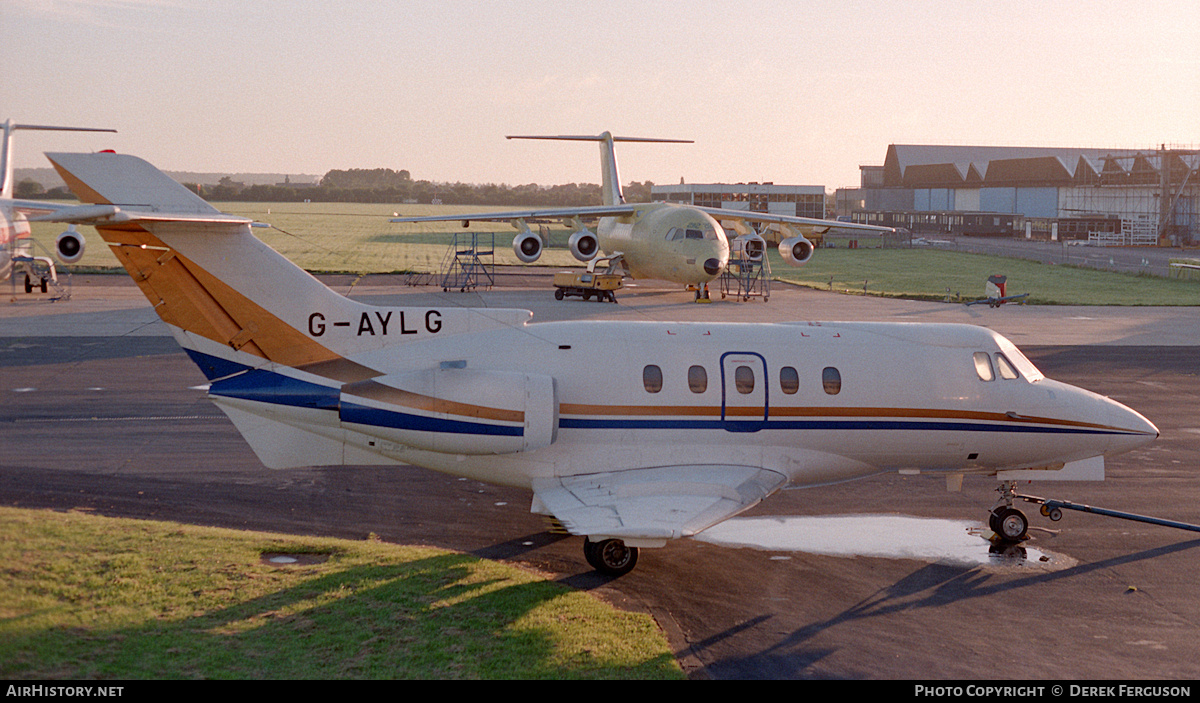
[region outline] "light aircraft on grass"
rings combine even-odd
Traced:
[[[30,293],[38,286],[42,293],[47,292],[48,283],[57,282],[57,271],[53,260],[48,257],[36,256],[32,250],[33,242],[27,214],[53,212],[67,206],[42,201],[13,199],[14,186],[12,152],[13,131],[22,130],[65,131],[93,131],[116,132],[110,129],[81,128],[18,124],[9,119],[3,123],[3,143],[0,147],[0,206],[0,281],[9,280],[14,274],[24,273],[25,292]],[[63,263],[75,263],[83,256],[85,239],[72,228],[58,236],[55,252]]]
[[[707,284],[722,274],[729,262],[730,246],[725,230],[728,226],[742,237],[762,240],[754,225],[779,227],[784,236],[777,247],[785,263],[800,267],[812,257],[814,246],[806,237],[832,228],[891,233],[891,228],[828,220],[663,202],[627,204],[622,193],[613,142],[647,142],[692,143],[688,140],[616,137],[607,132],[596,136],[510,136],[506,138],[600,142],[602,205],[591,207],[571,207],[485,213],[391,218],[393,223],[461,221],[466,228],[473,221],[509,222],[519,231],[512,242],[515,255],[526,264],[539,259],[546,243],[529,226],[530,221],[565,221],[574,231],[567,246],[578,261],[590,261],[602,252],[620,259],[626,272],[634,278],[651,278],[695,287],[697,300],[708,300]],[[584,221],[599,219],[593,230],[584,225]]]
[[[366,305],[337,294],[251,235],[250,220],[221,213],[145,161],[124,154],[47,154],[85,204],[53,219],[94,225],[209,382],[208,396],[226,413],[266,467],[283,468],[322,465],[410,465],[532,491],[532,512],[554,516],[570,533],[584,537],[584,556],[597,571],[620,575],[634,568],[640,549],[691,536],[746,510],[781,489],[841,482],[887,472],[938,472],[952,488],[965,474],[996,476],[1005,488],[1025,479],[1102,479],[1105,457],[1143,446],[1158,436],[1158,429],[1139,413],[1098,394],[1045,378],[1006,337],[971,325],[873,322],[701,323],[618,321],[532,322],[529,310]],[[990,518],[994,531],[1012,540],[1021,540],[1029,523],[1006,490]]]

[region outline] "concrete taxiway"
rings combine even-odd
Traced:
[[[619,579],[603,579],[585,566],[579,539],[554,534],[528,510],[530,494],[408,467],[265,470],[200,387],[205,382],[126,276],[75,276],[71,300],[55,302],[18,293],[0,304],[0,504],[350,538],[376,534],[388,541],[434,545],[517,563],[626,607],[650,612],[665,630],[684,668],[696,678],[1088,679],[1193,679],[1200,675],[1200,534],[1070,511],[1054,524],[1029,507],[1032,537],[1020,548],[993,553],[980,533],[995,496],[995,481],[968,478],[961,492],[949,493],[938,477],[888,475],[849,484],[785,492],[703,537],[644,552],[637,570]],[[510,274],[492,291],[460,293],[404,285],[400,277],[326,278],[340,292],[374,303],[532,309],[537,320],[596,318],[697,321],[884,320],[973,323],[995,329],[1016,342],[1047,375],[1115,398],[1148,416],[1163,433],[1154,444],[1109,462],[1105,483],[1036,484],[1024,492],[1200,524],[1200,308],[1110,308],[1007,305],[998,309],[839,295],[775,284],[769,301],[692,303],[691,295],[651,283],[621,290],[618,304],[553,299],[545,273]]]

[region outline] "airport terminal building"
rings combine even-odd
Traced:
[[[918,235],[944,234],[1014,236],[1053,240],[1087,240],[1095,244],[1142,245],[1200,245],[1200,151],[1188,149],[1129,150],[912,145],[890,145],[883,166],[861,166],[861,187],[837,189],[835,196],[835,215],[852,221],[905,228]]]

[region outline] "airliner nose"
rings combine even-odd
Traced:
[[[1118,402],[1105,398],[1106,405],[1102,421],[1115,432],[1108,454],[1119,454],[1144,446],[1155,440],[1160,434],[1159,429],[1145,417],[1136,411]]]

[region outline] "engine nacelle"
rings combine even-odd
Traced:
[[[798,235],[784,239],[780,243],[778,248],[781,256],[785,262],[792,266],[799,266],[805,264],[812,258],[814,251],[814,244],[802,236]]]
[[[524,263],[532,263],[536,261],[542,253],[544,245],[540,236],[527,229],[515,236],[513,240],[513,250],[518,259]]]
[[[582,262],[586,262],[590,261],[596,257],[599,251],[598,238],[594,233],[586,229],[582,229],[572,234],[569,240],[569,248],[573,256],[578,260]]]
[[[67,230],[59,234],[56,240],[56,254],[62,263],[71,264],[78,262],[84,254],[86,241],[83,236],[75,230],[75,226],[71,225]]]
[[[554,378],[544,375],[459,368],[440,368],[404,374],[396,374],[344,385],[339,397],[339,416],[343,425],[358,432],[419,449],[443,453],[474,455],[515,453],[547,447],[555,441],[558,428],[558,405]]]
[[[747,261],[756,262],[761,261],[765,253],[766,245],[765,241],[761,236],[753,234],[745,234],[737,237],[730,242],[730,250],[731,258],[737,257]]]

